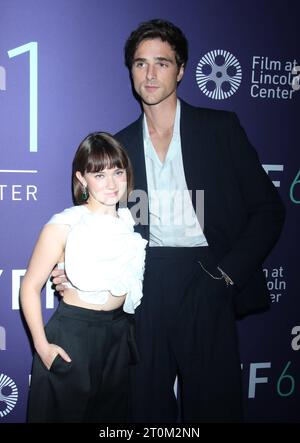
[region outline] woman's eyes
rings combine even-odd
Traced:
[[[123,169],[119,169],[114,172],[114,175],[121,176],[125,173],[125,170]],[[105,178],[106,175],[102,173],[98,173],[94,175],[95,178],[99,178],[101,179]]]

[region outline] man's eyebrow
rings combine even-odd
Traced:
[[[174,60],[170,59],[170,58],[158,56],[159,57],[154,57],[154,60],[157,61],[163,61],[171,63],[174,63]],[[138,57],[133,59],[133,62],[146,62],[147,60],[146,58]]]
[[[172,63],[174,63],[174,60],[166,57],[155,57],[154,59],[158,61],[164,61]]]
[[[134,58],[133,61],[134,62],[140,61],[145,62],[146,60],[146,58],[138,57],[136,58]]]

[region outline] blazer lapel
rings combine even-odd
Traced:
[[[148,192],[147,184],[146,169],[144,152],[143,133],[143,113],[136,122],[136,130],[132,132],[135,134],[133,139],[131,143],[132,149],[129,153],[133,168],[134,174],[134,189],[141,190]]]
[[[180,123],[181,145],[183,162],[186,181],[188,189],[193,192],[192,196],[194,207],[195,205],[195,189],[199,190],[204,189],[206,171],[204,159],[205,147],[203,141],[204,131],[201,127],[201,120],[197,114],[191,107],[181,100],[181,116]]]
[[[134,173],[134,190],[132,196],[132,204],[129,200],[129,205],[133,216],[138,224],[136,225],[136,229],[145,239],[149,239],[149,212],[148,191],[144,151],[143,134],[143,113],[135,123],[132,132],[133,136],[130,142],[130,149],[127,150],[131,161]]]
[[[214,192],[214,173],[215,167],[211,150],[207,148],[212,146],[212,134],[208,122],[206,111],[198,108],[193,107],[181,100],[181,116],[180,125],[182,153],[185,176],[188,189],[192,192],[192,200],[194,209],[198,217],[201,227],[204,223],[204,232],[211,213],[209,203],[213,200],[212,195]],[[202,204],[204,196],[204,206]],[[204,191],[204,194],[200,192],[198,191]]]

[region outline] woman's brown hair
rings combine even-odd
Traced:
[[[83,175],[90,172],[99,172],[105,169],[118,168],[126,170],[127,180],[127,197],[133,188],[133,173],[130,160],[126,152],[122,146],[111,134],[104,132],[95,132],[88,135],[80,144],[77,150],[73,161],[72,174],[73,198],[75,205],[79,205],[84,204],[86,199],[83,199],[83,188],[76,175],[77,170]]]

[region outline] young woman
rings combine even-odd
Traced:
[[[72,175],[74,206],[54,215],[43,228],[34,249],[28,268],[21,285],[21,305],[32,336],[35,349],[28,406],[28,422],[126,422],[129,418],[130,401],[129,394],[129,365],[136,362],[136,348],[134,338],[132,315],[141,301],[146,241],[133,230],[134,221],[128,208],[120,208],[120,200],[127,201],[127,195],[132,189],[133,178],[131,165],[126,153],[117,141],[108,133],[98,132],[87,136],[80,144],[74,158]],[[60,304],[44,329],[40,299],[41,290],[57,262],[64,269],[69,281]]]

